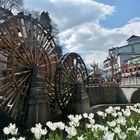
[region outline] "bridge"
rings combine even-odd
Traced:
[[[115,103],[118,104],[129,103],[133,103],[140,102],[140,77],[132,77],[128,78],[122,78],[120,82],[119,83],[115,82],[109,82],[101,84],[95,85],[90,85],[89,91],[90,101],[91,105],[106,104],[111,104]]]

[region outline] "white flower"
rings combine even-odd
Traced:
[[[137,104],[134,104],[134,107],[137,108]]]
[[[69,124],[71,126],[78,127],[80,124],[78,120],[76,118],[74,121],[70,121]]]
[[[120,126],[118,126],[113,129],[114,133],[118,133],[117,134],[121,132]]]
[[[130,109],[130,106],[126,106],[126,109]]]
[[[19,140],[25,140],[25,137],[21,137],[19,138],[17,139]]]
[[[17,129],[16,126],[17,125],[10,123],[9,128],[9,130],[12,135],[16,135],[18,131],[18,127]]]
[[[116,126],[116,122],[114,121],[108,122],[107,120],[107,124],[111,127],[115,127]]]
[[[10,139],[7,140],[16,140],[16,138],[14,137],[13,137]]]
[[[36,128],[41,129],[42,125],[43,124],[40,123],[36,124]]]
[[[82,117],[81,115],[77,115],[74,117],[73,115],[69,115],[68,117],[70,120],[69,125],[71,126],[78,127],[80,123],[79,121],[83,118]]]
[[[99,111],[96,113],[100,116],[104,116],[104,112],[100,111]]]
[[[50,129],[53,131],[55,131],[57,127],[57,124],[55,123],[53,123],[49,121],[49,122],[46,123],[46,124],[49,128]]]
[[[16,135],[18,131],[18,128],[16,128],[16,125],[11,123],[10,124],[9,126],[4,128],[3,130],[4,134],[9,135],[7,134]]]
[[[86,128],[91,128],[93,126],[90,124],[86,124]]]
[[[82,115],[80,114],[78,115],[75,116],[75,117],[80,120],[82,119]],[[89,117],[91,114],[90,112]],[[92,114],[94,115],[93,112]]]
[[[36,139],[36,140],[40,140],[41,138],[41,131],[40,133],[39,129],[35,129],[35,131],[34,135]]]
[[[91,119],[89,120],[91,125],[94,125],[95,124],[95,120],[93,119]]]
[[[117,112],[118,117],[119,116],[122,116],[122,112],[118,111],[120,112]]]
[[[41,135],[46,135],[47,133],[47,132],[46,128],[39,130],[41,131]]]
[[[107,129],[104,125],[96,124],[93,126],[95,131],[99,131],[97,130],[102,131],[106,131]]]
[[[33,133],[35,133],[35,129],[37,128],[33,127],[31,129],[32,134]]]
[[[136,131],[138,129],[134,127],[131,127],[126,130],[131,131]]]
[[[140,126],[138,129],[137,127],[136,134],[136,135],[140,137]]]
[[[136,109],[136,111],[134,112],[140,113],[140,109]]]
[[[68,134],[68,136],[66,137],[71,138],[77,134],[77,132],[75,128],[76,127],[71,126],[73,127],[69,127],[65,126],[65,129]]]
[[[113,108],[116,110],[120,110],[121,109],[120,106],[117,106]]]
[[[10,133],[10,131],[8,127],[5,127],[3,130],[4,134],[9,135]]]
[[[77,140],[84,140],[86,139],[82,136],[84,135],[79,136],[81,137],[77,137]]]
[[[123,113],[125,117],[129,117],[131,115],[131,111],[128,109],[127,109],[123,111]]]
[[[109,106],[109,108],[105,109],[105,111],[107,114],[111,114],[114,110],[112,106]]]
[[[88,116],[87,112],[86,114],[85,112],[83,115],[84,118],[87,118]]]
[[[118,116],[117,115],[116,111],[115,111],[110,114],[114,117]]]
[[[115,120],[117,124],[119,124],[123,126],[125,126],[126,122],[126,121],[125,117],[121,116],[119,116],[118,119]]]
[[[47,132],[46,128],[42,129],[42,125],[39,123],[37,124],[36,125],[36,126],[31,128],[31,132],[33,133],[36,140],[40,140],[42,136],[42,135],[46,135],[47,133]]]
[[[57,126],[60,130],[64,130],[65,126],[65,124],[61,122],[59,122],[58,121]]]
[[[122,140],[126,139],[127,136],[125,132],[120,132],[118,135],[118,137]]]
[[[135,109],[135,107],[133,106],[129,106],[130,110],[134,111]]]
[[[70,115],[72,114],[68,115],[69,120],[73,121],[75,117],[73,116],[75,115]]]
[[[135,105],[140,108],[140,103],[136,103]]]
[[[94,115],[93,113],[90,113],[88,117],[88,119],[93,119]]]
[[[113,133],[109,131],[107,132],[106,132],[104,136],[103,135],[104,140],[113,140],[114,138],[114,133]]]

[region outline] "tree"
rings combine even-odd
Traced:
[[[0,7],[4,8],[11,11],[14,10],[21,11],[23,7],[23,0],[0,0]]]
[[[48,31],[52,34],[52,28],[51,19],[48,12],[45,12],[43,11],[40,16],[40,19],[39,19],[42,25],[45,26]]]
[[[31,14],[32,17],[39,20],[39,21],[44,27],[45,28],[46,28],[49,33],[50,33],[54,40],[58,51],[61,55],[62,52],[62,48],[59,44],[59,40],[58,35],[59,33],[57,24],[51,19],[49,13],[44,11],[40,13],[40,11],[38,11],[30,9],[24,9],[23,11],[25,15]]]
[[[0,7],[0,21],[2,21],[13,15],[14,14],[10,11],[4,8]]]
[[[59,33],[57,24],[53,21],[52,20],[50,17],[48,12],[45,12],[43,11],[40,16],[39,20],[40,22],[48,31],[53,37],[54,39],[59,53],[62,53],[62,48],[59,44],[59,42],[58,33]]]
[[[114,79],[114,65],[116,61],[117,63],[117,59],[116,56],[111,55],[109,58],[106,59],[110,62],[111,67],[112,79],[113,81]]]
[[[29,15],[29,14],[35,19],[39,19],[40,15],[40,11],[31,9],[27,9],[25,8],[24,7],[23,12],[25,15]]]

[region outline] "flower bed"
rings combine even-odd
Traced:
[[[65,139],[72,140],[140,140],[140,104],[138,103],[132,106],[126,106],[126,108],[122,110],[119,106],[115,107],[110,106],[109,108],[105,109],[105,111],[99,111],[95,114],[98,116],[98,120],[99,121],[95,120],[95,117],[93,113],[88,114],[86,113],[78,115],[69,115],[68,117],[70,121],[66,124],[62,122],[47,122],[45,127],[43,127],[40,123],[36,124],[36,126],[31,128],[30,133],[32,134],[32,138],[29,139],[32,140],[30,139],[39,140],[61,140]],[[9,126],[4,128],[3,130],[5,137],[5,139],[14,140],[24,140],[28,138],[24,137],[21,137],[18,133],[18,129],[15,124],[10,124]]]

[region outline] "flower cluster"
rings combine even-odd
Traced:
[[[4,128],[3,131],[6,136],[7,134],[7,139],[10,140],[25,140],[25,137],[21,137],[17,138],[16,136],[18,135],[18,128],[16,128],[16,125],[11,123],[10,124],[9,126]],[[8,135],[14,136],[12,138],[8,138]]]
[[[36,125],[36,126],[31,128],[31,132],[33,133],[36,140],[40,140],[42,136],[46,135],[47,133],[47,132],[46,128],[42,129],[42,125],[39,123],[37,124]]]
[[[96,114],[91,113],[89,114],[86,113],[77,115],[70,115],[68,116],[69,120],[70,121],[65,124],[62,122],[50,122],[50,121],[46,123],[46,127],[43,129],[41,124],[36,124],[36,126],[31,128],[31,133],[33,133],[35,139],[37,140],[41,140],[45,139],[50,140],[61,140],[65,139],[72,140],[93,140],[91,139],[100,140],[140,140],[140,104],[138,103],[132,106],[127,106],[122,108],[118,106],[117,107],[113,107],[111,106],[104,110],[105,111],[100,111],[96,112]],[[9,127],[5,127],[3,130],[6,135],[13,134],[11,135],[16,135],[18,130],[15,125],[16,124],[10,124],[10,126]],[[25,140],[25,138],[21,138],[18,140]],[[14,140],[16,139],[12,139],[10,140]]]

